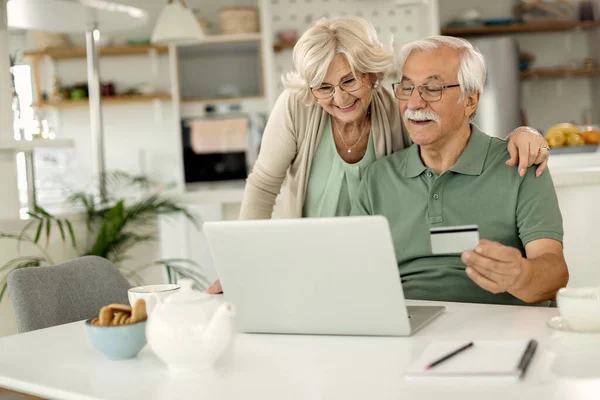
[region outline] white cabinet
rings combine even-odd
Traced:
[[[160,248],[160,259],[175,258],[183,258],[193,260],[201,266],[201,271],[210,283],[216,280],[217,276],[204,233],[183,217],[179,216],[175,218],[162,218],[159,222]],[[189,211],[197,215],[201,223],[208,221],[230,220],[237,219],[243,193],[243,183],[239,182],[233,185],[225,184],[211,190],[204,190],[190,193],[181,196],[181,202],[187,207]]]
[[[219,99],[224,100],[264,96],[262,64],[261,55],[261,33],[250,33],[246,34],[215,36],[200,44],[178,47],[177,54],[179,80],[181,96],[184,101],[196,100],[205,101],[212,99]]]

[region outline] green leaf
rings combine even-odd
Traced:
[[[102,257],[107,258],[111,244],[117,240],[119,234],[122,231],[125,224],[124,211],[124,200],[120,200],[108,211],[101,226],[100,227],[95,241],[88,255],[96,255]]]
[[[128,258],[125,253],[135,246],[145,242],[155,241],[156,237],[152,234],[146,235],[139,235],[129,232],[123,232],[116,237],[111,242],[106,245],[106,258],[116,264],[117,264]]]
[[[52,221],[51,219],[47,219],[46,222],[46,248],[48,247],[50,239],[50,235],[51,231]]]
[[[48,261],[44,257],[34,256],[20,256],[10,260],[0,267],[0,273],[9,270],[16,269],[19,265],[26,264],[37,264],[37,266],[41,265],[42,263]]]
[[[76,240],[73,228],[71,223],[69,220],[65,219],[65,223],[67,226],[68,231],[72,242],[73,248],[75,248],[77,247]]]
[[[65,232],[63,226],[63,222],[59,219],[57,219],[56,222],[60,232],[62,241],[64,242],[66,241],[66,237]]]
[[[0,239],[12,239],[17,240],[32,241],[29,238],[20,234],[2,233],[0,233]]]
[[[172,284],[173,283],[173,278],[171,268],[169,264],[165,265],[168,277],[168,283]]]
[[[38,243],[41,235],[42,229],[44,224],[44,220],[40,220],[39,222],[38,220],[38,225],[35,236],[34,241],[34,243]]]
[[[198,228],[199,226],[196,216],[189,212],[185,207],[181,206],[175,202],[167,199],[161,199],[158,194],[154,194],[134,204],[128,208],[126,217],[129,223],[140,225],[150,225],[154,224],[159,216],[164,215],[182,214],[192,223]]]
[[[43,217],[51,219],[54,219],[55,217],[49,213],[44,209],[42,207],[36,206],[35,209],[36,214],[40,215]]]
[[[33,212],[29,211],[27,211],[27,214],[33,218],[38,220],[43,219],[41,216]]]
[[[7,282],[4,282],[1,287],[0,292],[0,302],[1,302],[7,289]]]

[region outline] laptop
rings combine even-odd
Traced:
[[[254,333],[395,336],[407,336],[413,334],[443,312],[444,306],[406,306],[388,221],[382,216],[204,222],[203,227],[218,276],[222,285],[225,299],[236,307],[236,326],[239,332]]]

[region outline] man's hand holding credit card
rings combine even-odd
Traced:
[[[450,254],[460,254],[465,251],[472,251],[478,246],[479,240],[479,231],[477,225],[464,225],[462,226],[452,226],[446,227],[430,228],[430,236],[432,253],[437,255]]]

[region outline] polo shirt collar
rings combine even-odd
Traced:
[[[414,144],[406,150],[408,153],[406,168],[405,173],[408,178],[413,178],[418,176],[422,173],[427,169],[422,162],[420,156],[419,145]]]
[[[491,140],[489,136],[480,131],[475,125],[471,124],[471,135],[466,147],[455,165],[450,168],[451,171],[466,175],[481,175],[484,166]]]
[[[475,125],[471,124],[471,134],[469,140],[465,149],[459,158],[456,164],[450,168],[451,171],[467,175],[481,175],[491,140],[489,136],[480,131]],[[417,177],[427,169],[422,162],[418,145],[414,145],[407,149],[408,155],[405,173],[407,177],[412,178]]]

